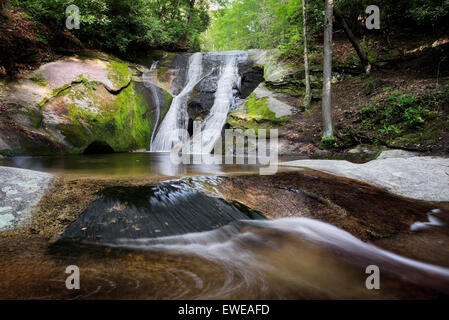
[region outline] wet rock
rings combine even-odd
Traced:
[[[80,154],[94,141],[103,141],[119,152],[129,151],[141,148],[147,148],[155,121],[155,107],[150,98],[151,90],[147,88],[140,88],[132,79],[131,69],[126,63],[110,56],[100,53],[87,57],[71,57],[43,65],[37,70],[20,79],[8,82],[0,80],[0,105],[6,106],[0,118],[0,148],[5,155],[27,155]],[[163,91],[161,100],[164,105],[172,97]]]
[[[99,243],[112,243],[121,239],[131,239],[154,238],[206,231],[217,229],[234,221],[252,219],[265,219],[261,214],[237,203],[227,202],[221,199],[209,196],[192,187],[187,183],[181,181],[177,183],[164,183],[152,186],[126,187],[110,187],[103,190],[98,200],[94,201],[81,216],[64,231],[59,240],[64,241],[85,241]]]
[[[240,97],[245,100],[261,83],[265,81],[263,68],[255,66],[247,65],[240,71],[241,77]]]
[[[165,52],[161,57],[156,57],[154,61],[158,61],[157,67],[149,73],[150,79],[153,83],[167,91],[172,95],[175,96],[179,94],[184,86],[186,80],[188,64],[189,62],[190,54],[178,54]]]
[[[39,201],[49,187],[52,180],[52,175],[27,170],[5,167],[0,167],[0,232],[8,230],[12,230],[21,226],[28,222]]]
[[[408,158],[392,158],[376,160],[363,164],[355,164],[347,161],[331,160],[301,160],[282,163],[281,166],[289,166],[307,168],[357,180],[365,182],[381,187],[394,194],[414,199],[426,201],[434,201],[449,202],[449,158],[427,157],[412,157]]]

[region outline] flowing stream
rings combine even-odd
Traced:
[[[449,298],[449,241],[449,211],[435,203],[424,203],[393,197],[367,185],[360,185],[337,178],[325,178],[316,173],[284,168],[275,177],[287,180],[307,182],[306,190],[285,187],[275,180],[256,180],[255,184],[246,174],[259,173],[260,165],[174,165],[165,153],[181,145],[189,147],[192,153],[210,153],[220,135],[228,114],[236,104],[237,92],[240,88],[239,65],[248,60],[247,53],[239,51],[192,54],[189,58],[184,87],[175,98],[162,123],[160,89],[150,79],[149,72],[143,75],[144,85],[150,89],[154,100],[156,121],[151,139],[151,152],[104,155],[53,157],[19,157],[0,160],[0,165],[50,172],[59,176],[50,195],[42,201],[25,236],[20,233],[0,238],[0,298],[9,299],[297,299],[388,299]],[[202,135],[185,136],[189,121],[189,99],[205,78],[216,87],[213,104],[201,127]],[[78,266],[82,274],[82,289],[69,291],[65,288],[66,268],[69,264]],[[381,290],[368,290],[366,267],[376,265],[381,271]],[[360,205],[354,209],[350,204],[359,204],[363,196],[371,197],[370,205],[379,221],[373,222]],[[365,242],[354,236],[361,230],[369,234],[374,243]],[[333,197],[342,183],[345,190],[337,195],[344,200],[340,206]],[[371,231],[384,226],[390,227],[388,236]],[[242,176],[250,185],[239,182],[235,175]],[[237,200],[259,208],[263,213],[244,205]],[[156,70],[159,62],[154,62],[150,71]]]
[[[49,244],[48,239],[38,236],[0,238],[0,297],[27,299],[300,299],[376,299],[447,298],[449,294],[449,265],[442,266],[397,254],[361,240],[336,226],[314,219],[302,217],[290,217],[268,220],[262,214],[234,201],[225,200],[222,193],[227,191],[227,178],[212,177],[195,177],[135,185],[127,183],[120,185],[106,183],[96,194],[95,199],[74,222],[69,225],[55,243]],[[416,229],[411,222],[408,237],[416,242],[396,240],[401,245],[412,246],[432,260],[444,253],[436,248],[449,242],[448,220],[442,211],[434,210],[441,220],[439,224]],[[64,269],[69,265],[77,265],[83,274],[81,290],[66,290],[64,283],[67,276]],[[371,265],[379,266],[381,274],[381,290],[368,290],[365,286],[366,268]],[[406,213],[411,203],[400,199],[390,200],[390,206],[400,207]],[[309,204],[320,216],[318,200],[310,197]],[[258,190],[246,191],[246,197],[254,197]],[[376,190],[365,187],[364,191],[375,195]],[[69,205],[65,200],[56,200],[63,206]],[[62,217],[51,221],[50,225],[61,221]],[[64,199],[57,191],[55,199]],[[347,192],[351,193],[352,185],[347,185]],[[93,180],[91,185],[98,185],[98,180]],[[423,206],[429,210],[434,204]],[[69,203],[74,201],[68,193]]]

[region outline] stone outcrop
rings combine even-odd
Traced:
[[[133,73],[139,73],[134,66],[102,53],[92,53],[86,56],[74,56],[43,65],[37,70],[28,74],[23,78],[8,82],[3,80],[0,84],[0,153],[9,156],[24,155],[80,154],[92,143],[99,142],[109,145],[116,153],[144,148],[148,148],[153,127],[155,122],[155,106],[151,98],[152,92],[133,77]],[[167,110],[171,102],[171,94],[158,87],[160,97],[157,101],[162,101],[162,114]]]
[[[50,186],[52,179],[52,175],[33,171],[6,167],[0,167],[0,232],[14,229],[20,227],[29,221],[31,215],[44,193]]]
[[[409,198],[426,201],[445,202],[449,202],[449,159],[436,157],[410,157],[408,158],[388,158],[380,160],[376,160],[363,164],[356,164],[345,161],[333,160],[301,160],[281,163],[282,166],[288,166],[306,168],[324,172],[339,176],[357,180],[371,184],[382,188],[394,194]]]

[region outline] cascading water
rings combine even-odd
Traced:
[[[155,61],[151,66],[149,72],[144,72],[142,76],[143,81],[145,86],[150,89],[152,95],[155,108],[156,112],[155,119],[155,125],[154,125],[150,141],[152,143],[154,139],[155,131],[156,133],[159,125],[161,114],[161,103],[160,98],[158,92],[158,88],[150,79],[150,73],[154,71],[157,68],[159,61]]]
[[[198,153],[209,154],[213,148],[220,135],[228,114],[235,103],[236,93],[234,89],[240,87],[240,79],[238,69],[239,64],[248,60],[248,54],[243,51],[229,51],[227,52],[214,52],[205,54],[197,53],[190,58],[187,76],[187,84],[179,95],[175,97],[169,110],[151,146],[151,152],[167,152],[171,151],[173,147],[183,142],[183,137],[178,134],[177,130],[187,130],[189,121],[187,112],[189,96],[196,86],[204,79],[213,73],[217,70],[219,71],[217,85],[217,89],[215,93],[213,105],[209,112],[209,114],[202,124],[202,134],[200,140],[198,136],[194,136],[189,143],[191,153]],[[203,64],[208,65],[217,66],[217,68],[210,67],[212,70],[203,70]]]
[[[209,56],[212,59],[218,59],[222,65],[215,95],[214,103],[210,111],[209,115],[204,121],[201,132],[201,139],[193,137],[192,150],[194,154],[197,149],[204,154],[209,154],[213,149],[215,144],[220,137],[223,126],[225,125],[227,116],[230,110],[234,106],[236,94],[233,89],[240,86],[240,77],[238,71],[238,63],[247,60],[248,56],[246,52],[238,51],[231,51],[227,52],[210,53]],[[195,145],[195,143],[198,143],[201,142],[201,146]]]
[[[194,53],[189,60],[189,66],[187,74],[187,83],[183,90],[173,100],[171,106],[164,119],[150,148],[151,152],[167,152],[171,151],[173,147],[182,142],[182,137],[175,133],[179,129],[186,129],[188,124],[187,110],[187,106],[189,95],[201,79],[202,73],[202,53]]]

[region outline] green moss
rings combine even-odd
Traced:
[[[276,117],[275,113],[270,110],[267,104],[267,97],[261,98],[257,98],[254,93],[246,100],[245,104],[247,109],[247,116],[249,120],[254,120],[258,121],[263,120],[268,120],[274,122],[281,122],[282,120]]]
[[[127,65],[123,63],[115,61],[111,61],[109,64],[109,78],[114,84],[115,85],[119,87],[122,87],[129,83],[131,79],[131,73]]]
[[[81,81],[86,88],[92,90],[96,90],[97,86],[102,83],[99,81],[92,81],[88,79],[83,76],[82,75]]]
[[[119,95],[113,96],[107,92],[104,88],[100,87],[96,90],[76,87],[69,90],[63,94],[68,96],[74,103],[68,104],[70,123],[57,126],[74,147],[71,153],[82,153],[89,144],[95,141],[101,141],[107,143],[117,152],[123,152],[148,147],[154,122],[148,115],[148,107],[142,96],[138,94],[133,85],[121,90]],[[83,103],[86,103],[86,96],[89,101],[89,106],[92,105],[96,109],[86,109],[80,108],[76,101],[83,98]]]
[[[36,129],[40,128],[40,127],[42,123],[43,117],[41,113],[30,109],[28,109],[28,114],[32,127]]]
[[[29,79],[33,82],[41,86],[48,86],[49,84],[46,80],[42,74],[37,74],[32,77]]]
[[[165,103],[163,110],[161,110],[161,119],[163,119],[168,111],[171,105],[173,98],[173,97],[169,92],[164,89],[162,89],[164,93]]]
[[[270,129],[282,127],[284,125],[291,119],[287,116],[279,118],[276,117],[275,113],[270,110],[267,104],[267,98],[257,98],[253,92],[247,99],[244,104],[244,108],[246,112],[242,112],[239,110],[235,111],[228,116],[227,123],[233,128],[246,130],[247,129],[253,129],[256,133],[260,129]]]
[[[169,67],[165,66],[160,66],[158,70],[158,80],[162,82],[164,81],[164,76],[169,69]]]

